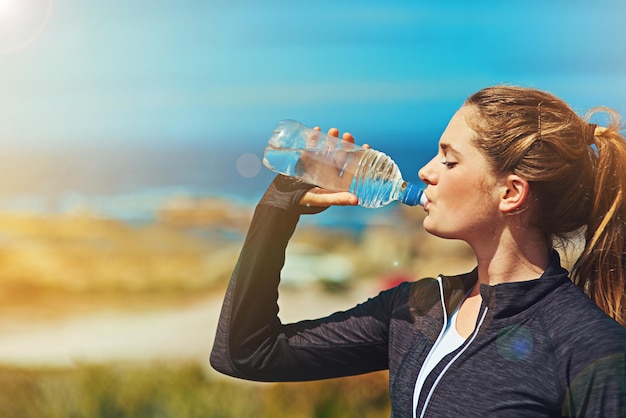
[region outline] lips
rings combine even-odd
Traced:
[[[430,206],[431,202],[427,195],[425,195],[426,197],[426,203],[425,201],[423,208],[424,206],[424,210],[428,211],[427,210],[429,206]]]

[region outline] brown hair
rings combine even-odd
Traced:
[[[626,142],[620,132],[620,118],[618,113],[608,108],[594,108],[585,118],[581,118],[562,100],[548,93],[533,89],[508,86],[496,86],[481,90],[467,99],[465,105],[472,110],[467,118],[467,123],[477,134],[476,143],[488,159],[496,174],[512,172],[526,179],[530,183],[531,199],[527,208],[530,225],[544,231],[546,242],[551,246],[555,238],[565,240],[584,228],[585,232],[585,246],[572,271],[571,279],[609,315],[626,327],[626,280],[624,276],[626,269]],[[597,127],[588,123],[592,115],[600,111],[606,112],[609,117],[609,127]]]

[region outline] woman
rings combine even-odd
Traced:
[[[467,274],[403,283],[347,311],[314,320],[282,325],[278,317],[277,289],[286,246],[301,214],[316,212],[329,205],[356,205],[356,197],[346,193],[331,193],[293,179],[280,176],[275,179],[257,207],[243,249],[226,294],[211,359],[212,367],[231,376],[264,381],[298,381],[337,377],[388,369],[393,417],[450,416],[618,416],[624,414],[625,289],[626,173],[626,143],[619,133],[617,113],[608,127],[599,128],[578,117],[562,100],[541,91],[497,85],[480,91],[470,97],[453,117],[441,137],[437,156],[419,171],[426,193],[424,229],[440,237],[467,241],[476,255],[477,267]],[[556,241],[585,229],[586,245],[569,278],[552,246]],[[351,134],[344,134],[343,139],[353,141]]]

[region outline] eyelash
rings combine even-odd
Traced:
[[[451,169],[455,167],[457,163],[455,162],[449,162],[445,159],[441,161],[441,165],[442,164],[447,167],[445,168]]]

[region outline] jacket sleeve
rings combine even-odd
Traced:
[[[603,318],[592,325],[594,329],[587,329],[580,332],[584,339],[577,344],[579,354],[573,358],[569,365],[568,370],[572,373],[566,390],[562,412],[562,416],[591,417],[621,417],[626,416],[626,376],[625,372],[626,330],[614,321]]]
[[[278,315],[278,286],[287,244],[303,211],[296,203],[308,188],[279,176],[272,184],[256,209],[238,261],[230,280],[222,308],[210,361],[213,368],[225,374],[246,379],[264,381],[293,381],[312,380],[358,374],[388,368],[387,341],[392,292],[386,292],[346,312],[338,312],[325,318],[282,325]]]

